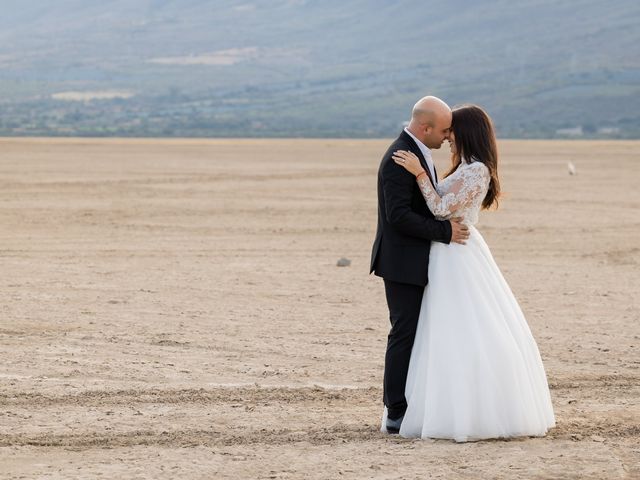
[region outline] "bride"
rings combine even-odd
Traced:
[[[454,167],[435,189],[415,153],[397,150],[392,159],[414,175],[429,209],[441,220],[460,216],[471,232],[466,245],[433,242],[428,267],[429,282],[424,293],[414,345],[412,349],[405,391],[408,406],[398,432],[404,437],[441,438],[460,442],[484,439],[524,436],[542,436],[556,424],[545,372],[537,346],[521,310],[482,237],[476,228],[479,210],[496,204],[499,193],[496,140],[490,118],[480,107],[469,105],[453,109],[452,129],[449,138]],[[385,407],[381,430],[386,431],[387,411]]]

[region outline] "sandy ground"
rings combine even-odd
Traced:
[[[524,310],[547,369],[558,425],[544,438],[457,444],[447,441],[407,440],[378,433],[383,362],[388,320],[381,280],[367,273],[376,220],[375,173],[387,141],[333,140],[103,140],[1,139],[0,143],[1,307],[0,328],[0,477],[10,478],[416,479],[640,479],[640,188],[640,142],[583,142],[501,141],[501,175],[505,194],[499,211],[483,213],[479,226]],[[444,150],[435,159],[441,173],[449,161]],[[335,266],[343,255],[353,261],[350,267]],[[567,174],[567,161],[576,164],[577,176]]]

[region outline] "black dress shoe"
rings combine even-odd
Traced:
[[[386,423],[386,428],[388,433],[391,434],[398,434],[403,420],[404,416],[403,416],[398,419],[394,420],[387,418]]]

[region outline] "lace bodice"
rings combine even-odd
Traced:
[[[467,162],[463,160],[456,171],[438,183],[435,191],[427,176],[422,176],[418,181],[422,194],[431,212],[439,219],[448,219],[452,217],[461,217],[466,225],[475,225],[478,220],[478,214],[489,187],[490,175],[488,168],[481,162],[477,161]]]

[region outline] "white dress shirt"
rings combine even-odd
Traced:
[[[406,128],[403,130],[415,141],[417,145],[424,157],[434,183],[437,184],[437,178],[435,174],[434,166],[431,154],[431,150],[419,140]]]

